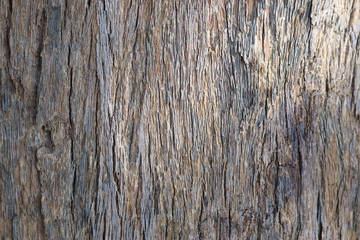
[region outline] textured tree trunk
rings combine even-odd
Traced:
[[[260,0],[132,0],[0,0],[0,239],[360,239],[360,0],[286,0],[282,1]]]

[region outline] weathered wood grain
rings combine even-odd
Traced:
[[[202,0],[196,1],[156,0],[86,0],[0,0],[0,239],[360,239],[360,39],[360,0],[290,0],[284,1],[256,0]]]

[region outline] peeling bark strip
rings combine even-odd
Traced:
[[[0,239],[360,239],[360,37],[360,0],[299,0],[277,1],[264,0],[158,1],[133,1],[2,0],[0,7]]]

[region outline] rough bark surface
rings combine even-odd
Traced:
[[[86,0],[0,0],[0,239],[360,239],[360,233],[360,13],[360,0],[202,0],[196,1],[156,0]]]

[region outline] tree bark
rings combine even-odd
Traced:
[[[360,239],[360,39],[360,0],[291,0],[281,1],[259,0],[202,0],[196,1],[156,0],[86,0],[0,0],[0,239]]]

